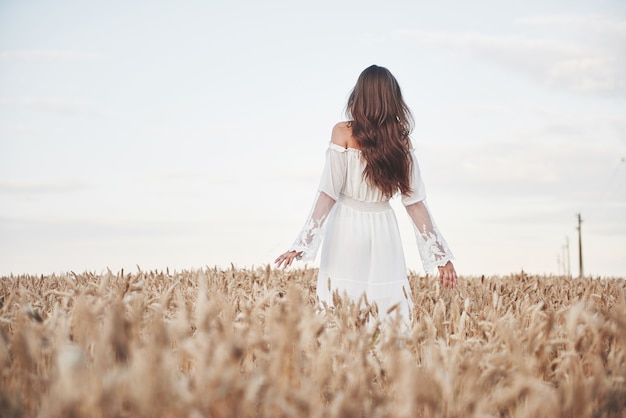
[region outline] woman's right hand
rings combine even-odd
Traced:
[[[298,252],[294,250],[293,250],[285,252],[275,259],[274,263],[275,262],[278,268],[280,268],[283,263],[283,267],[287,267],[291,265],[294,259],[301,257],[302,253],[303,252]]]
[[[446,288],[454,288],[457,286],[458,280],[456,272],[454,267],[451,261],[449,261],[443,266],[439,266],[438,268],[440,276],[440,283]]]

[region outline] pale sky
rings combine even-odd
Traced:
[[[563,272],[558,261],[569,238],[572,273],[578,274],[576,214],[581,212],[585,274],[626,277],[626,3],[621,0],[573,1],[313,1],[195,1],[163,2],[5,1],[0,2],[0,275],[137,269],[188,269],[211,266],[261,267],[289,248],[303,224],[314,198],[333,124],[344,119],[345,101],[360,72],[372,63],[388,67],[396,77],[417,120],[413,135],[432,213],[456,257],[457,271],[462,275]],[[403,237],[408,268],[422,270],[409,220],[398,201],[394,205]]]

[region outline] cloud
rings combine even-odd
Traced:
[[[626,22],[607,17],[593,16],[539,16],[517,20],[517,24],[526,28],[547,30],[548,36],[541,37],[524,35],[501,36],[476,33],[459,33],[413,30],[404,30],[396,32],[396,36],[417,41],[429,45],[448,48],[473,57],[483,59],[508,70],[524,74],[539,83],[579,93],[622,96],[626,95]],[[561,34],[569,35],[562,39],[558,39]],[[594,36],[580,36],[580,33],[589,34]]]
[[[124,221],[104,219],[100,220],[78,219],[32,219],[17,217],[0,217],[0,230],[11,231],[32,231],[37,234],[48,232],[50,236],[79,237],[92,237],[97,236],[101,238],[129,235],[144,236],[164,235],[176,233],[192,233],[202,225],[197,222],[185,220],[169,221]]]
[[[487,103],[475,102],[473,103],[468,103],[461,105],[455,106],[452,110],[453,113],[465,116],[473,117],[481,115],[487,115],[502,114],[507,113],[512,110],[505,105],[500,103]]]
[[[557,197],[561,201],[570,203],[601,200],[605,203],[624,202],[626,189],[617,187],[623,177],[623,172],[615,176],[615,167],[621,159],[620,147],[610,143],[602,143],[586,140],[586,136],[576,139],[577,135],[568,134],[561,138],[550,138],[537,135],[541,131],[549,131],[553,128],[540,126],[525,135],[509,136],[496,140],[484,140],[476,143],[472,142],[452,147],[444,143],[422,145],[424,160],[421,164],[427,185],[440,194],[444,192],[462,199],[539,199]],[[437,164],[433,166],[432,159],[436,156]]]
[[[79,114],[91,116],[105,116],[110,114],[110,112],[100,108],[92,103],[84,100],[58,97],[53,98],[31,97],[20,97],[16,98],[0,98],[0,106],[11,106],[24,108],[54,113],[71,114]]]
[[[275,174],[252,175],[234,175],[230,174],[214,175],[198,172],[155,172],[139,176],[135,179],[139,184],[146,185],[157,185],[164,188],[161,192],[171,192],[165,187],[174,187],[176,192],[180,192],[182,187],[186,187],[197,191],[203,190],[207,187],[221,185],[246,186],[251,184],[262,185],[274,185],[288,183],[304,184],[317,181],[320,171],[319,169],[293,171],[283,172]]]
[[[61,60],[84,61],[100,61],[108,59],[107,55],[99,53],[82,52],[67,50],[14,50],[12,51],[0,51],[0,60]]]
[[[80,181],[72,179],[67,179],[54,182],[42,183],[14,182],[0,182],[0,194],[7,194],[25,197],[29,197],[35,195],[65,193],[71,193],[84,190],[90,187],[89,185]]]
[[[29,134],[37,131],[32,127],[22,124],[10,123],[6,123],[0,122],[0,133],[23,134]]]
[[[626,37],[626,19],[621,20],[606,16],[598,15],[541,15],[517,19],[516,23],[521,26],[529,26],[537,28],[546,28],[553,30],[565,31],[572,35],[587,39],[596,39],[602,42],[614,42],[618,44],[622,43]]]
[[[616,134],[617,137],[621,139],[621,140],[626,146],[626,118],[611,118],[609,124],[610,126]]]

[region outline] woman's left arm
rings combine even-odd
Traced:
[[[417,159],[413,150],[412,154],[413,162],[413,169],[411,183],[412,191],[410,195],[402,197],[402,201],[412,221],[414,227],[418,248],[423,265],[424,270],[428,272],[438,268],[441,282],[446,287],[455,287],[458,279],[453,265],[451,261],[454,257],[445,240],[436,225],[431,215],[425,200],[426,198],[425,187],[421,175]]]

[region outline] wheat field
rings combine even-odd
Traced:
[[[464,277],[455,290],[441,289],[434,277],[411,274],[412,296],[416,309],[409,329],[397,320],[382,323],[375,307],[336,296],[334,309],[320,309],[315,298],[316,269],[275,270],[269,267],[253,269],[205,269],[179,272],[155,271],[92,273],[39,276],[16,276],[0,278],[0,417],[524,417],[626,417],[626,281],[621,279],[577,279],[519,274],[502,277]]]

